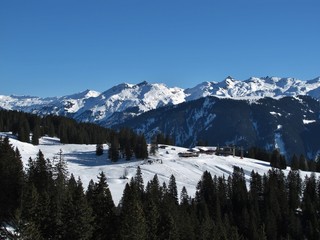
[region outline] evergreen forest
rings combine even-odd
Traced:
[[[28,167],[24,171],[19,150],[13,148],[7,138],[2,138],[0,144],[0,239],[96,239],[178,239],[182,240],[193,239],[320,239],[320,233],[320,180],[313,174],[302,178],[297,170],[291,171],[285,176],[281,170],[273,168],[262,176],[253,171],[248,183],[243,171],[240,167],[234,167],[233,173],[228,176],[216,177],[206,171],[199,180],[194,197],[189,196],[185,186],[178,192],[174,174],[167,183],[160,183],[156,174],[147,184],[143,180],[141,169],[137,168],[135,176],[126,183],[121,202],[115,206],[108,184],[108,173],[100,172],[96,180],[91,180],[88,186],[83,186],[80,178],[76,179],[68,170],[61,152],[54,161],[46,158],[40,150],[34,159],[29,158]]]

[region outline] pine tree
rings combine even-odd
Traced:
[[[159,209],[151,198],[147,198],[145,203],[145,208],[144,215],[145,213],[146,230],[147,238],[145,239],[155,240],[159,239],[158,236],[159,231],[158,227],[160,224],[160,216]]]
[[[39,197],[37,190],[33,184],[28,184],[24,189],[22,202],[21,215],[20,232],[23,237],[27,239],[42,239],[41,234],[39,228],[39,224],[38,213],[39,207],[38,205],[40,200]]]
[[[19,208],[20,204],[24,180],[24,175],[22,163],[20,154],[18,149],[14,150],[12,146],[9,142],[9,138],[5,136],[4,140],[0,138],[0,223],[5,220],[9,221],[15,217],[15,211]]]
[[[272,153],[271,157],[270,162],[271,167],[276,168],[280,168],[280,153],[279,149],[275,149]]]
[[[134,178],[134,182],[136,187],[137,187],[138,193],[139,191],[141,198],[144,193],[144,183],[141,170],[140,166],[138,166],[137,169],[136,174]]]
[[[148,158],[148,149],[147,144],[145,138],[143,134],[139,135],[138,134],[137,140],[134,151],[135,155],[137,159],[144,159]]]
[[[299,161],[298,157],[294,154],[291,160],[291,170],[299,170]]]
[[[171,175],[168,186],[168,193],[170,197],[175,204],[178,204],[178,194],[176,182],[174,175]]]
[[[109,159],[113,162],[117,162],[119,159],[119,144],[117,136],[114,136],[112,140],[108,151],[109,155]]]
[[[239,229],[240,233],[245,233],[248,229],[248,219],[249,217],[247,205],[248,201],[248,196],[244,174],[243,169],[238,167],[234,167],[234,170],[232,176],[232,192],[231,197],[232,207],[232,211],[234,218],[234,220]]]
[[[37,124],[35,125],[32,134],[33,132],[32,136],[32,140],[31,143],[34,145],[39,145],[39,139],[41,134],[40,127],[39,123],[35,123]]]
[[[88,188],[87,193],[87,198],[91,207],[93,211],[94,221],[94,227],[93,238],[98,240],[99,239],[104,239],[107,235],[111,239],[116,238],[116,224],[115,207],[108,184],[107,183],[107,179],[104,172],[100,172],[98,178],[99,182],[95,184],[93,189]]]
[[[249,197],[249,202],[252,210],[255,214],[257,224],[260,224],[261,218],[260,208],[262,203],[263,193],[263,189],[262,178],[259,174],[252,171],[251,174],[250,186]]]
[[[290,210],[295,212],[298,207],[300,206],[300,202],[302,187],[302,182],[300,177],[299,172],[295,171],[290,171],[287,177],[286,183],[288,191],[288,205]]]
[[[317,193],[317,185],[314,173],[310,175],[312,176],[305,178],[305,186],[303,191],[302,208],[302,225],[306,239],[319,239],[320,237],[320,232],[318,216],[316,211],[317,207],[316,206],[319,201],[319,197]]]
[[[99,156],[103,155],[103,144],[97,144],[96,147],[96,155]]]
[[[157,207],[161,207],[160,206],[162,199],[162,189],[161,191],[159,180],[157,174],[155,174],[152,180],[147,183],[146,190],[146,198],[150,198],[155,203]]]
[[[147,227],[144,213],[141,201],[134,186],[127,184],[124,190],[122,201],[121,211],[120,234],[120,239],[127,239],[142,240],[147,239]]]
[[[306,160],[303,154],[301,154],[299,158],[299,169],[301,169],[303,171],[307,171],[308,169],[307,161]]]
[[[83,240],[92,238],[92,223],[93,219],[92,214],[92,210],[89,206],[86,199],[82,185],[82,183],[80,179],[76,182],[76,186],[74,186],[74,179],[69,179],[71,180],[70,184],[71,184],[64,206],[62,213],[62,222],[63,222],[61,234],[59,237],[61,239],[81,239]]]
[[[27,121],[26,117],[21,117],[20,122],[19,120],[18,136],[18,140],[24,142],[30,142],[30,128],[28,120]]]

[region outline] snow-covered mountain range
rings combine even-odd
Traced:
[[[161,83],[153,83],[144,82],[137,84],[130,84],[124,83],[113,87],[101,93],[93,90],[89,90],[79,93],[61,97],[44,98],[27,96],[8,96],[0,95],[0,108],[11,110],[16,110],[43,115],[46,114],[53,114],[71,117],[79,121],[98,123],[105,126],[109,126],[123,122],[126,119],[133,117],[150,110],[169,105],[175,105],[208,96],[213,96],[221,98],[248,99],[258,99],[266,97],[279,98],[286,96],[308,95],[316,99],[320,99],[320,77],[311,80],[305,81],[293,78],[264,77],[260,78],[253,77],[243,81],[237,80],[231,77],[227,77],[224,81],[218,82],[204,82],[192,88],[184,89],[177,87],[169,87]]]

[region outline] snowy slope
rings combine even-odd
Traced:
[[[130,161],[121,160],[116,163],[111,163],[107,158],[107,145],[104,146],[105,154],[98,157],[95,154],[95,145],[60,144],[59,139],[46,137],[40,138],[40,145],[36,146],[18,141],[14,137],[9,134],[11,144],[19,149],[24,163],[26,167],[29,157],[34,158],[40,149],[46,158],[53,159],[62,150],[64,159],[67,161],[69,173],[73,173],[76,178],[80,177],[86,189],[91,178],[97,182],[97,176],[100,171],[104,171],[108,179],[108,183],[115,203],[118,204],[121,198],[126,183],[135,175],[137,166],[140,166],[145,185],[149,181],[157,174],[160,182],[164,182],[168,183],[171,173],[175,176],[179,193],[184,185],[189,195],[193,197],[196,190],[196,186],[204,171],[209,171],[212,175],[223,176],[227,177],[233,170],[233,166],[238,166],[243,168],[247,180],[249,180],[252,169],[260,174],[266,173],[270,168],[268,163],[253,159],[246,158],[242,159],[230,156],[226,157],[211,155],[200,155],[200,157],[188,158],[182,158],[178,157],[178,153],[187,150],[183,148],[173,146],[169,146],[165,149],[160,149],[156,156],[151,156],[149,160],[153,160],[153,164],[149,164],[147,160],[143,161],[138,161],[134,160]],[[305,172],[301,172],[301,177],[311,173]],[[125,175],[129,179],[120,179]],[[289,168],[283,172],[288,173]],[[0,135],[7,135],[4,132]]]
[[[101,93],[95,91],[89,90],[79,93],[61,97],[44,98],[25,96],[6,96],[0,95],[0,108],[23,111],[42,115],[47,114],[53,114],[71,117],[79,121],[88,122],[93,122],[107,126],[117,124],[126,119],[163,106],[174,105],[208,96],[214,96],[222,98],[249,99],[254,99],[266,97],[279,98],[286,96],[308,95],[320,99],[320,77],[307,81],[303,81],[298,79],[290,78],[267,77],[261,78],[254,77],[243,81],[237,80],[231,77],[227,77],[226,79],[220,82],[204,82],[192,88],[184,89],[177,87],[169,87],[164,84],[143,82],[138,84],[130,84],[124,83],[113,87],[108,90]]]

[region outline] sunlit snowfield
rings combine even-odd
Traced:
[[[262,175],[270,169],[269,163],[253,159],[229,156],[225,157],[221,156],[201,154],[199,157],[183,158],[179,157],[177,153],[186,151],[188,149],[174,146],[168,146],[164,149],[159,148],[155,156],[149,156],[149,160],[130,160],[132,161],[120,160],[115,163],[111,162],[108,158],[108,146],[104,144],[104,154],[101,156],[95,156],[96,145],[61,144],[57,138],[44,137],[40,139],[40,144],[37,146],[19,141],[9,134],[11,144],[19,149],[25,167],[27,167],[29,157],[35,158],[39,150],[43,151],[44,156],[52,161],[57,161],[58,155],[61,149],[64,159],[66,160],[69,174],[73,174],[76,178],[80,177],[83,183],[84,188],[86,189],[90,180],[97,181],[98,173],[102,171],[106,174],[108,183],[112,194],[113,199],[116,205],[119,203],[126,183],[135,175],[137,166],[140,166],[145,185],[150,180],[157,174],[160,183],[164,182],[168,183],[169,179],[172,174],[175,176],[179,193],[184,185],[190,196],[194,197],[196,186],[204,171],[208,171],[213,175],[229,177],[227,176],[233,172],[233,166],[237,166],[243,168],[248,184],[249,182],[252,169]],[[304,172],[300,171],[300,174],[303,179],[305,175],[310,174],[310,172]],[[286,175],[290,169],[289,167],[284,172]]]

